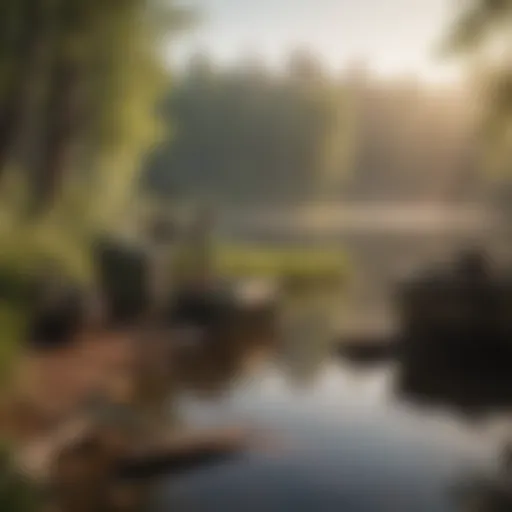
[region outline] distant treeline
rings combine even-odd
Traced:
[[[356,67],[337,77],[323,71],[320,63],[308,54],[297,52],[290,57],[288,67],[281,72],[270,71],[261,63],[249,61],[230,68],[219,66],[205,56],[196,56],[177,79],[172,91],[162,104],[161,111],[167,124],[173,127],[173,135],[150,155],[144,184],[158,194],[186,196],[205,195],[231,202],[290,202],[322,198],[365,199],[464,199],[479,190],[479,164],[475,114],[467,97],[454,90],[430,88],[412,80],[380,81]]]

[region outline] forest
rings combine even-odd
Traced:
[[[288,66],[281,72],[272,71],[262,62],[249,58],[232,67],[222,66],[206,55],[196,55],[176,77],[173,89],[164,99],[159,110],[173,134],[151,153],[143,176],[143,185],[153,192],[167,196],[207,197],[229,203],[257,204],[328,200],[433,200],[460,201],[476,199],[483,185],[481,150],[478,137],[478,112],[472,106],[470,90],[453,86],[435,87],[423,84],[412,76],[383,81],[358,63],[337,75],[323,69],[321,60],[306,52],[297,51],[289,57]]]

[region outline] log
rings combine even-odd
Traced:
[[[160,446],[141,450],[137,453],[127,454],[117,459],[114,470],[114,478],[124,480],[140,480],[153,479],[161,476],[182,474],[192,471],[236,460],[243,454],[248,444],[246,435],[240,431],[227,430],[208,433],[202,433],[174,440]]]

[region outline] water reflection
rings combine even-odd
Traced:
[[[175,404],[184,423],[196,426],[214,426],[244,424],[271,435],[274,442],[269,450],[249,452],[240,462],[179,479],[163,482],[154,507],[157,512],[170,509],[204,512],[220,510],[326,512],[342,510],[350,512],[388,511],[393,512],[474,510],[473,506],[480,499],[484,511],[503,510],[495,508],[489,490],[483,483],[498,470],[497,459],[503,440],[488,428],[467,421],[447,408],[436,408],[404,400],[399,390],[401,367],[397,364],[387,364],[367,370],[344,364],[332,356],[332,346],[325,342],[313,343],[305,335],[296,337],[297,343],[285,338],[263,342],[228,344],[230,358],[220,357],[213,344],[190,356],[196,372],[189,373],[188,385]],[[215,389],[216,393],[197,393],[206,389]],[[472,485],[476,474],[481,486]],[[460,491],[470,486],[473,494]]]

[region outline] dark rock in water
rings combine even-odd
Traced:
[[[482,340],[505,342],[508,338],[507,327],[510,315],[509,305],[512,301],[512,283],[503,281],[503,276],[493,274],[484,255],[477,252],[463,253],[452,271],[431,273],[419,276],[401,286],[399,290],[398,304],[401,315],[403,333],[412,343],[427,339],[442,341],[451,346],[455,346],[459,341],[466,349],[472,344],[478,345]]]
[[[399,390],[408,396],[425,401],[448,405],[466,410],[489,411],[512,405],[512,309],[512,281],[509,276],[490,267],[484,252],[471,251],[463,254],[450,269],[420,275],[402,285],[399,291],[398,304],[401,315],[401,342],[399,358],[400,365]]]

